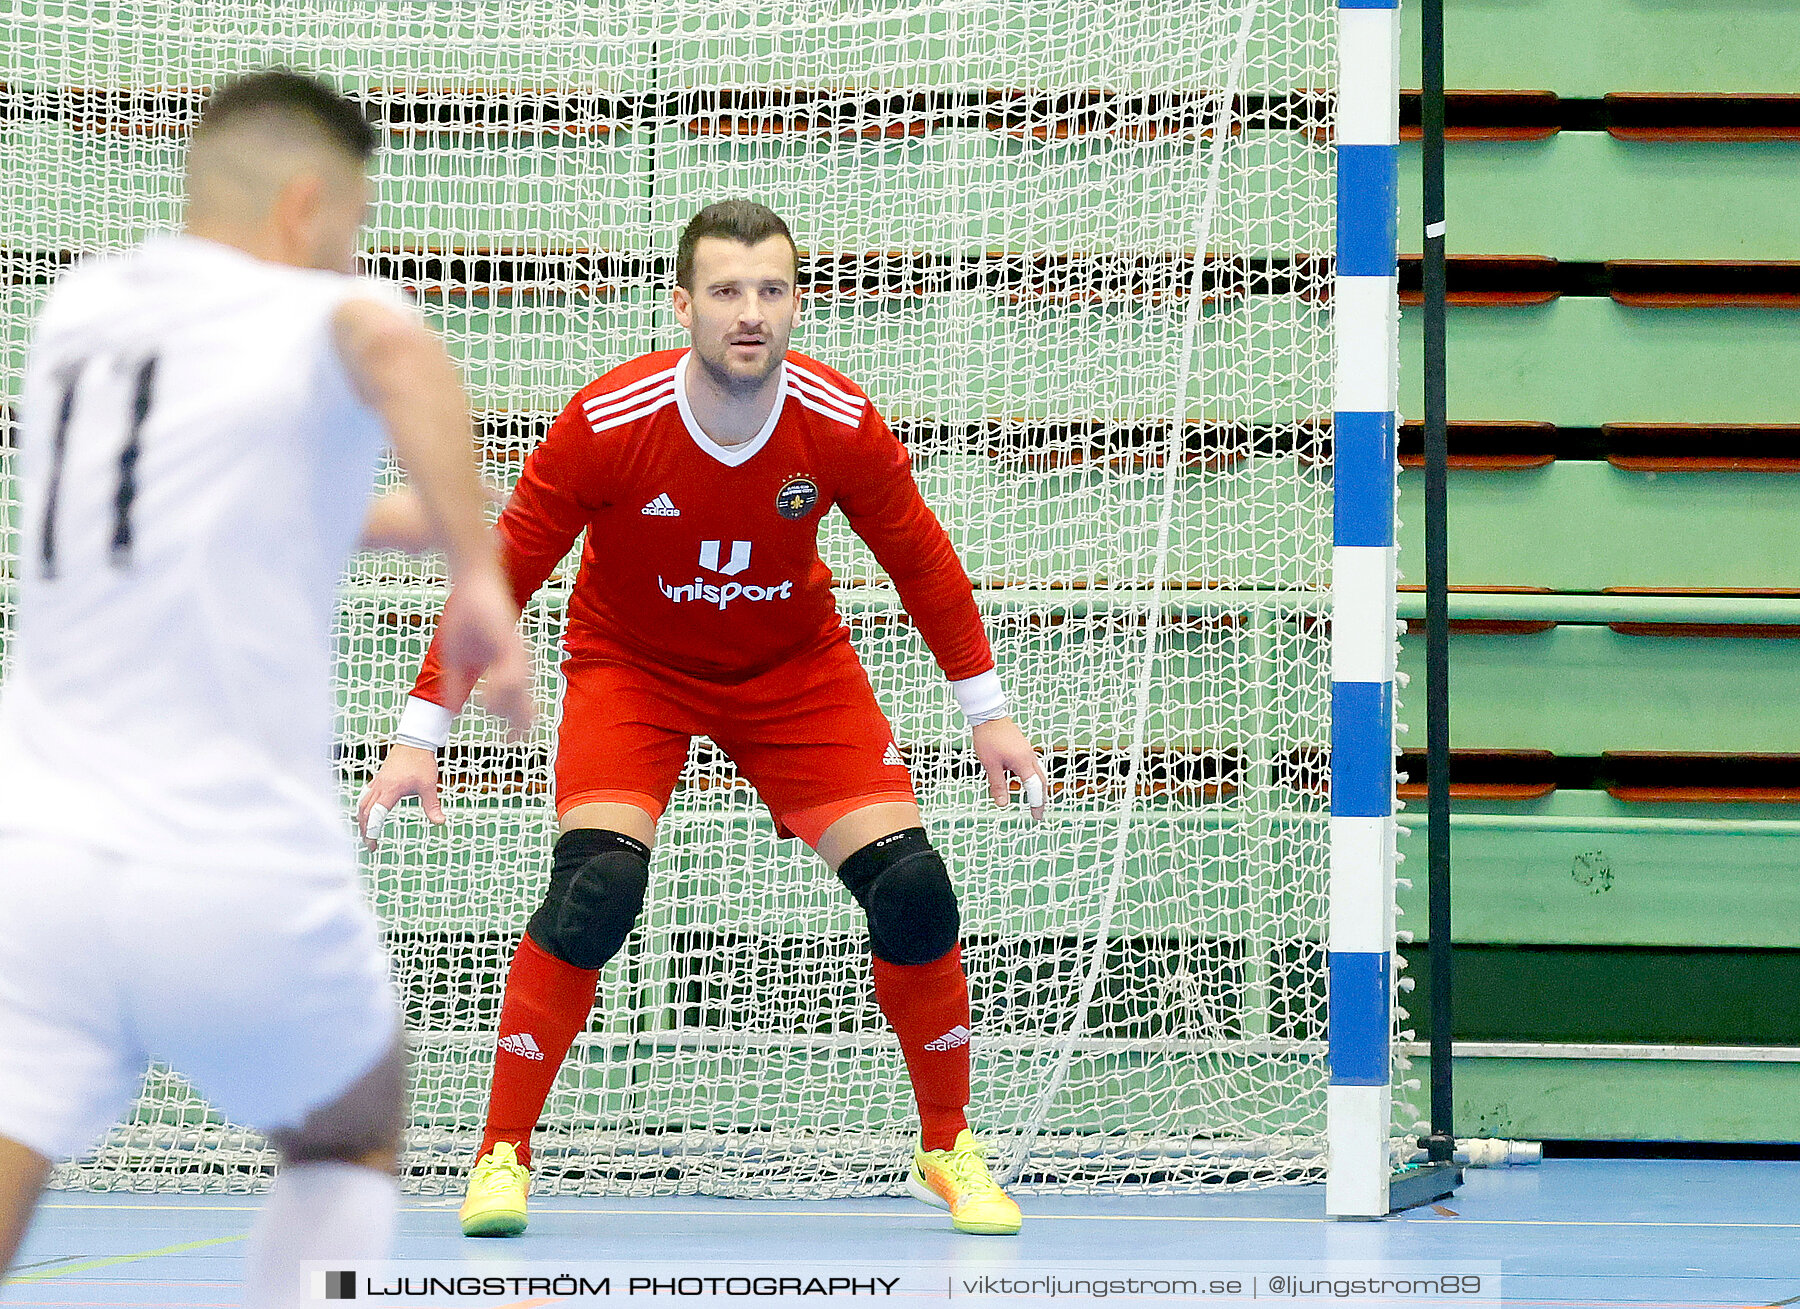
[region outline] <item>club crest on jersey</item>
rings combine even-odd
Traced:
[[[778,493],[776,500],[777,511],[786,519],[797,520],[811,512],[818,502],[819,492],[816,483],[808,477],[798,476],[789,480]]]

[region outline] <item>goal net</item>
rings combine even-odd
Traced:
[[[637,353],[684,343],[667,301],[678,229],[705,202],[740,195],[771,203],[796,230],[807,302],[795,345],[857,379],[893,423],[973,579],[1020,722],[1046,755],[1054,816],[1041,827],[993,810],[944,680],[869,554],[835,515],[821,540],[847,618],[961,894],[974,1012],[974,1122],[1004,1175],[1024,1188],[1166,1187],[1317,1179],[1325,1166],[1329,671],[1333,9],[1322,0],[792,0],[757,7],[673,0],[522,0],[504,5],[272,0],[0,0],[4,399],[14,405],[32,318],[61,267],[179,223],[183,148],[205,87],[274,61],[318,72],[366,102],[385,130],[367,246],[370,270],[408,284],[466,372],[490,480],[502,488],[574,390]],[[727,759],[700,740],[661,830],[646,907],[551,1098],[536,1144],[536,1190],[845,1195],[897,1190],[915,1119],[901,1055],[873,1002],[865,932],[852,900],[809,850],[783,840]],[[414,1044],[415,1092],[406,1168],[416,1187],[457,1189],[480,1132],[504,970],[548,874],[552,716],[520,747],[471,709],[445,754],[447,830],[403,812],[365,872],[387,934]],[[370,554],[355,563],[340,621],[344,798],[352,800],[380,758],[445,594],[437,566]],[[235,1188],[261,1185],[274,1156],[175,1074],[154,1068],[130,1119],[58,1179],[66,1185]],[[531,603],[524,620],[550,704],[570,566]]]

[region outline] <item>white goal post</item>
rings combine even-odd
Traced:
[[[880,571],[838,517],[821,537],[846,616],[960,891],[975,1016],[973,1121],[1018,1189],[1151,1189],[1324,1180],[1331,1214],[1385,1214],[1388,1170],[1408,1145],[1395,1129],[1394,804],[1397,9],[1352,0],[787,0],[753,7],[671,0],[525,0],[439,4],[373,0],[1,0],[0,387],[10,434],[32,319],[62,267],[179,224],[183,142],[207,87],[275,61],[317,73],[364,102],[383,130],[368,267],[410,287],[466,372],[490,480],[506,486],[556,410],[584,383],[638,353],[682,343],[667,299],[679,226],[709,200],[753,196],[781,211],[799,238],[807,309],[794,344],[858,380],[910,448],[920,483],[967,563],[1022,725],[1047,753],[1054,819],[1039,829],[989,809],[950,694]],[[875,1009],[856,906],[811,854],[781,840],[727,760],[699,741],[661,832],[645,911],[553,1093],[536,1149],[536,1190],[850,1196],[896,1191],[914,1116],[900,1053]],[[505,964],[548,874],[550,722],[520,747],[472,710],[445,753],[447,831],[400,812],[366,874],[392,950],[416,1053],[408,1184],[455,1191],[478,1140]],[[435,565],[367,554],[353,567],[339,626],[345,799],[380,759],[444,595]],[[252,1189],[265,1185],[274,1156],[171,1072],[155,1069],[130,1119],[57,1180],[89,1187]],[[527,608],[545,703],[552,701],[566,574]],[[9,623],[18,524],[10,480],[0,480],[0,635]]]

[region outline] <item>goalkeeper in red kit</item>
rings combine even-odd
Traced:
[[[466,1235],[511,1235],[525,1230],[531,1135],[569,1046],[590,1018],[600,969],[621,947],[641,911],[655,831],[696,734],[711,737],[755,786],[785,835],[800,836],[836,873],[867,913],[876,1000],[902,1045],[922,1123],[907,1189],[948,1212],[957,1231],[1015,1234],[1020,1210],[990,1177],[965,1119],[970,1072],[968,987],[960,956],[958,903],[944,862],[926,836],[908,772],[839,615],[816,541],[821,518],[835,504],[874,552],[957,695],[996,803],[1007,804],[1016,777],[1036,818],[1043,817],[1044,772],[1033,748],[1011,720],[967,574],[913,480],[907,453],[854,382],[787,347],[800,306],[796,249],[786,224],[765,206],[735,199],[702,209],[680,236],[673,303],[692,348],[644,354],[580,390],[529,457],[496,529],[515,598],[522,606],[586,531],[564,637],[563,694],[554,767],[559,828],[547,890],[516,951],[506,983],[486,1129],[460,1218]],[[441,661],[433,641],[386,760],[362,799],[358,817],[371,848],[392,806],[412,794],[440,824],[435,757],[472,688]]]

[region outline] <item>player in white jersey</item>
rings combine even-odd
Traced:
[[[446,549],[461,598],[451,616],[462,666],[487,670],[489,704],[522,731],[531,714],[528,661],[484,519],[465,397],[444,348],[393,291],[351,276],[375,134],[355,106],[321,84],[279,69],[239,80],[209,100],[189,150],[187,230],[66,275],[39,319],[23,397],[18,621],[0,701],[0,1261],[11,1263],[53,1161],[85,1150],[130,1104],[147,1061],[161,1058],[188,1075],[229,1118],[269,1132],[285,1162],[249,1249],[251,1304],[302,1303],[302,1260],[384,1255],[391,1234],[406,1070],[400,1019],[334,779],[332,627],[339,579],[354,548],[429,539]],[[385,436],[408,468],[412,490],[369,504]]]

